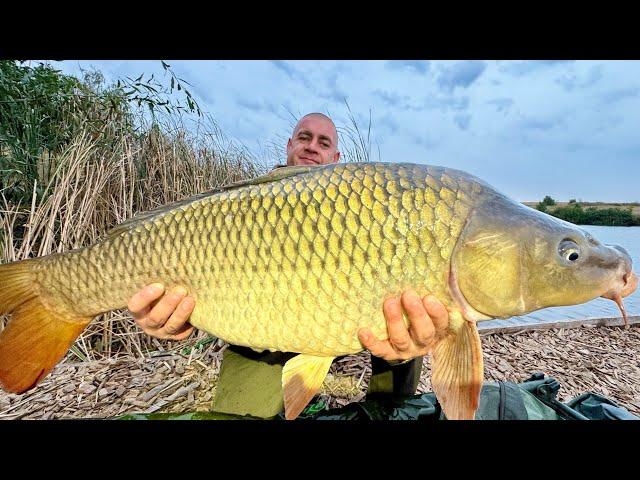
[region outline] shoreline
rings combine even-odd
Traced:
[[[488,335],[496,333],[517,333],[523,331],[545,330],[557,328],[577,328],[582,326],[609,327],[625,327],[623,317],[615,317],[592,317],[584,319],[561,319],[555,320],[537,321],[499,326],[493,326],[497,323],[504,322],[501,320],[494,320],[478,323],[478,328],[480,335]],[[627,319],[629,326],[640,324],[640,315],[628,315]]]

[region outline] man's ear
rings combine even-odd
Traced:
[[[336,152],[334,155],[334,163],[338,163],[338,162],[340,158],[340,153],[341,152],[337,151]]]
[[[290,137],[287,143],[287,150],[289,150],[292,146],[292,140]]]

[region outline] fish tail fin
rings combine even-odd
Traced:
[[[458,324],[458,328],[451,329],[447,336],[438,342],[433,351],[433,368],[432,381],[433,389],[447,419],[454,420],[473,420],[479,405],[480,393],[483,381],[483,358],[479,334],[475,322],[463,320],[463,324]]]
[[[50,306],[40,295],[35,278],[35,269],[40,259],[29,259],[0,265],[0,315],[11,313],[12,317],[0,334],[0,386],[7,391],[15,393],[22,393],[32,388],[44,378],[63,357],[75,340],[92,319],[78,317]]]

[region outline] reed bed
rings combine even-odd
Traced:
[[[0,195],[0,256],[3,263],[85,247],[99,240],[113,227],[140,212],[149,210],[231,182],[254,177],[266,171],[266,165],[260,163],[244,148],[229,140],[217,129],[190,135],[181,129],[171,133],[163,132],[158,128],[151,128],[145,135],[122,135],[116,143],[106,146],[91,134],[80,135],[57,155],[47,155],[46,161],[51,163],[53,172],[45,185],[43,193],[38,196],[38,180],[34,180],[33,195],[28,204],[12,204],[4,195]],[[142,333],[125,310],[100,315],[82,334],[70,353],[83,360],[92,361],[122,352],[143,356],[157,349],[158,341]]]
[[[32,194],[28,201],[15,204],[0,191],[0,264],[88,246],[102,238],[110,229],[139,212],[147,211],[229,183],[251,178],[265,173],[276,164],[284,162],[286,141],[275,143],[259,157],[239,142],[226,136],[211,117],[206,117],[188,129],[183,119],[168,115],[163,122],[146,123],[140,118],[137,133],[106,124],[102,130],[112,133],[106,137],[90,131],[81,132],[57,153],[44,150],[36,160],[38,175],[33,181]],[[71,348],[69,355],[83,361],[95,361],[123,353],[143,357],[160,348],[173,348],[175,342],[157,340],[143,333],[134,322],[126,309],[103,314],[92,322]],[[349,125],[338,128],[343,161],[369,161],[371,149],[370,123],[366,137],[349,109]],[[204,332],[197,332],[190,338],[197,340],[207,337]],[[0,317],[0,332],[8,319]]]

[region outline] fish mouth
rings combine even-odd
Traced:
[[[621,292],[622,297],[628,296],[635,292],[638,286],[639,281],[638,280],[638,276],[632,271],[622,277],[625,283],[625,284]]]
[[[635,292],[638,286],[638,277],[633,271],[629,271],[622,276],[622,282],[620,287],[611,290],[600,296],[612,300],[616,303],[622,314],[625,326],[628,326],[628,320],[624,304],[623,298],[628,296]]]

